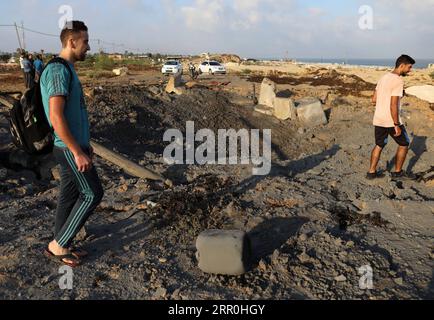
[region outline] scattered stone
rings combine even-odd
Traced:
[[[307,234],[304,233],[300,235],[298,239],[299,239],[299,241],[303,242],[307,240],[308,238]]]
[[[148,91],[152,93],[153,95],[157,95],[161,93],[160,88],[156,86],[150,86],[149,88],[148,86]]]
[[[157,289],[153,296],[155,300],[156,299],[165,298],[167,294],[167,289],[166,289],[162,287],[161,287]]]
[[[394,279],[394,281],[397,285],[402,286],[403,284],[403,279],[401,278],[398,278]]]
[[[347,280],[347,278],[345,276],[341,275],[337,277],[335,277],[335,281],[338,282],[346,282]]]
[[[300,262],[304,264],[310,262],[311,258],[309,255],[304,252],[303,253],[297,256],[297,257],[300,261]]]

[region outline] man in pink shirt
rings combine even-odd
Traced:
[[[367,179],[371,180],[377,178],[385,176],[378,173],[377,168],[381,155],[382,151],[387,144],[390,135],[399,146],[396,155],[396,165],[395,172],[391,173],[393,179],[406,178],[413,178],[411,174],[403,172],[403,166],[409,150],[410,140],[405,127],[400,116],[401,106],[401,99],[404,94],[404,81],[402,77],[407,76],[415,63],[414,59],[407,55],[403,55],[397,59],[396,66],[393,72],[385,75],[381,78],[377,86],[372,100],[376,108],[374,119],[376,146],[372,153],[370,170],[367,175]]]

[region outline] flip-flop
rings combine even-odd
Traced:
[[[81,260],[71,253],[70,253],[66,255],[54,255],[48,248],[44,251],[44,255],[51,260],[58,262],[59,262],[70,267],[75,268],[81,265]],[[66,259],[72,261],[76,261],[74,262],[69,262],[63,261]]]
[[[89,256],[89,253],[85,250],[81,248],[77,247],[74,247],[70,249],[71,254],[75,256],[78,259],[85,258]]]

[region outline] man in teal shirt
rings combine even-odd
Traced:
[[[81,84],[75,71],[74,64],[78,61],[85,61],[86,53],[90,51],[88,29],[84,23],[79,21],[69,21],[61,32],[62,50],[59,56],[64,63],[57,62],[49,64],[41,75],[40,84],[43,103],[47,118],[54,130],[55,140],[53,153],[60,166],[61,182],[57,208],[54,240],[49,245],[45,252],[48,257],[67,265],[75,267],[81,264],[81,260],[88,254],[83,250],[71,248],[72,241],[101,201],[103,196],[103,190],[97,173],[92,163],[93,150],[90,145],[89,120]]]

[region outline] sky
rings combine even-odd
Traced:
[[[63,6],[70,6],[72,19],[84,21],[88,25],[93,53],[103,48],[107,52],[135,51],[172,54],[229,53],[237,54],[244,58],[349,58],[382,59],[395,58],[403,53],[422,59],[434,59],[434,0],[237,0],[91,0],[17,0],[0,2],[0,25],[23,24],[26,28],[54,35],[60,34],[59,21],[63,22],[70,12],[58,10]],[[36,51],[59,52],[60,44],[58,37],[41,35],[25,31],[24,37],[27,50]],[[15,28],[0,26],[0,51],[14,52],[19,46]]]

